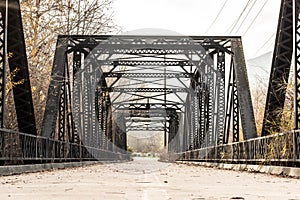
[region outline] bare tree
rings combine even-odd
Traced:
[[[52,65],[55,49],[56,39],[59,34],[105,34],[118,31],[120,28],[113,23],[113,15],[112,6],[113,0],[66,0],[62,1],[54,0],[43,1],[37,0],[20,0],[26,44],[29,67],[33,97],[33,101],[35,108],[35,117],[37,121],[37,127],[39,132],[41,126],[44,110],[48,86],[49,84]],[[15,128],[16,126],[14,120],[8,119],[5,126]],[[11,111],[12,107],[8,107],[7,115],[12,119],[15,111]],[[12,103],[12,96],[7,94],[7,101]]]
[[[163,149],[163,134],[159,132],[155,133],[154,134],[147,137],[142,137],[135,134],[128,134],[128,144],[137,152],[147,153],[149,152],[156,153],[160,153]]]

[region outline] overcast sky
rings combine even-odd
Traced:
[[[184,35],[238,35],[243,37],[243,40],[246,59],[249,59],[273,50],[276,29],[277,27],[280,4],[281,0],[251,0],[249,5],[240,19],[234,30],[230,33],[232,25],[236,21],[249,0],[159,0],[115,0],[114,7],[115,14],[114,14],[116,23],[122,27],[124,31],[129,31],[146,28],[153,28],[166,29],[177,32]],[[224,8],[216,20],[216,17],[226,1]],[[249,16],[245,17],[250,9]],[[260,15],[258,14],[261,9]],[[256,20],[253,19],[257,16]],[[253,24],[249,29],[252,22]]]

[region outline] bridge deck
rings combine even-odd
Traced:
[[[142,158],[138,158],[131,162],[90,166],[85,168],[61,170],[57,171],[28,174],[8,177],[0,177],[0,180],[2,184],[1,189],[0,199],[13,198],[11,199],[22,198],[23,200],[30,199],[104,199],[168,199],[178,200],[187,199],[292,199],[300,199],[299,188],[300,180],[275,177],[261,174],[244,173],[191,166],[157,162],[156,159]]]

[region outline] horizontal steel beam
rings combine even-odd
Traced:
[[[147,119],[149,118],[145,119],[144,118],[140,119],[134,119],[130,118],[128,121],[128,122],[141,123],[157,123],[155,122],[160,123],[158,122],[163,122],[166,120],[162,119]]]
[[[109,78],[122,78],[120,77],[129,78],[165,78],[163,77],[170,78],[188,78],[192,75],[188,73],[126,73],[128,72],[118,73],[120,72],[116,73],[112,72],[113,73],[105,72],[107,73],[103,73],[104,77]]]
[[[116,109],[121,110],[145,110],[162,109],[171,109],[180,110],[180,108],[178,106],[181,104],[166,104],[154,103],[146,104],[148,103],[142,104],[144,103],[130,104],[126,103],[126,104],[123,103],[113,107]]]
[[[189,92],[189,90],[185,88],[119,88],[113,87],[115,88],[103,88],[103,91],[114,92],[120,92],[124,93],[129,92],[159,92],[157,93],[170,92],[174,93],[181,92]]]
[[[138,112],[134,113],[130,113],[129,116],[130,117],[135,117],[146,118],[161,117],[165,117],[166,115],[165,113],[161,112],[162,113],[155,112],[147,113]]]
[[[209,36],[205,37],[190,36],[153,36],[149,35],[137,36],[125,36],[120,35],[111,37],[112,36],[103,36],[105,35],[95,36],[66,35],[58,37],[62,38],[66,38],[70,40],[69,45],[71,47],[67,52],[71,52],[79,48],[81,49],[86,48],[93,49],[95,48],[102,52],[105,49],[111,51],[112,49],[114,53],[133,53],[139,51],[139,53],[143,53],[139,50],[143,49],[144,54],[148,48],[153,52],[150,53],[156,53],[160,54],[163,52],[159,51],[156,52],[152,50],[161,50],[163,49],[168,50],[168,54],[177,53],[183,50],[201,50],[201,48],[207,49],[219,49],[228,53],[232,53],[228,50],[231,46],[224,46],[227,44],[233,39],[238,39],[241,37],[232,37],[228,36],[214,37]],[[174,48],[175,45],[179,48]]]
[[[114,38],[130,40],[138,39],[142,38],[153,39],[159,39],[163,38],[166,40],[178,40],[187,39],[185,38],[191,39],[195,41],[209,41],[214,40],[212,41],[219,42],[224,41],[232,39],[239,39],[242,37],[238,36],[175,36],[169,35],[165,36],[159,35],[59,35],[59,37],[71,39],[71,40],[84,41],[91,38],[95,39],[97,41],[101,41],[106,40],[110,38]]]
[[[189,66],[193,65],[193,62],[187,60],[185,61],[174,61],[154,60],[120,60],[116,61],[111,61],[107,62],[108,64],[116,66],[118,65],[127,66]]]
[[[163,131],[166,130],[162,127],[147,127],[149,128],[145,127],[133,127],[131,128],[127,128],[127,131]]]
[[[133,101],[130,102],[130,101],[125,102],[125,101],[121,102],[114,102],[113,105],[118,105],[131,106],[129,105],[136,106],[147,106],[145,105],[150,104],[150,106],[162,106],[160,107],[167,106],[167,107],[174,106],[185,105],[185,103],[176,102],[174,103],[167,103],[169,102],[163,103],[159,102],[155,103],[133,103]]]

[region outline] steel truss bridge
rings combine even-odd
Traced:
[[[222,162],[240,162],[278,164],[292,166],[299,166],[300,156],[299,146],[300,140],[299,130],[300,114],[300,47],[299,16],[300,0],[282,0],[268,91],[263,125],[262,136],[258,137],[255,121],[241,37],[176,36],[130,35],[109,36],[105,35],[60,35],[57,40],[51,77],[41,131],[37,132],[34,112],[19,0],[0,0],[0,159],[2,164],[96,160],[128,159],[127,150],[127,133],[133,131],[162,132],[164,136],[164,144],[169,153],[177,159]],[[293,55],[295,59],[295,129],[285,133],[280,133],[282,114]],[[15,73],[11,81],[20,83],[13,87],[14,102],[19,131],[5,129],[6,81],[6,74],[8,70]]]

